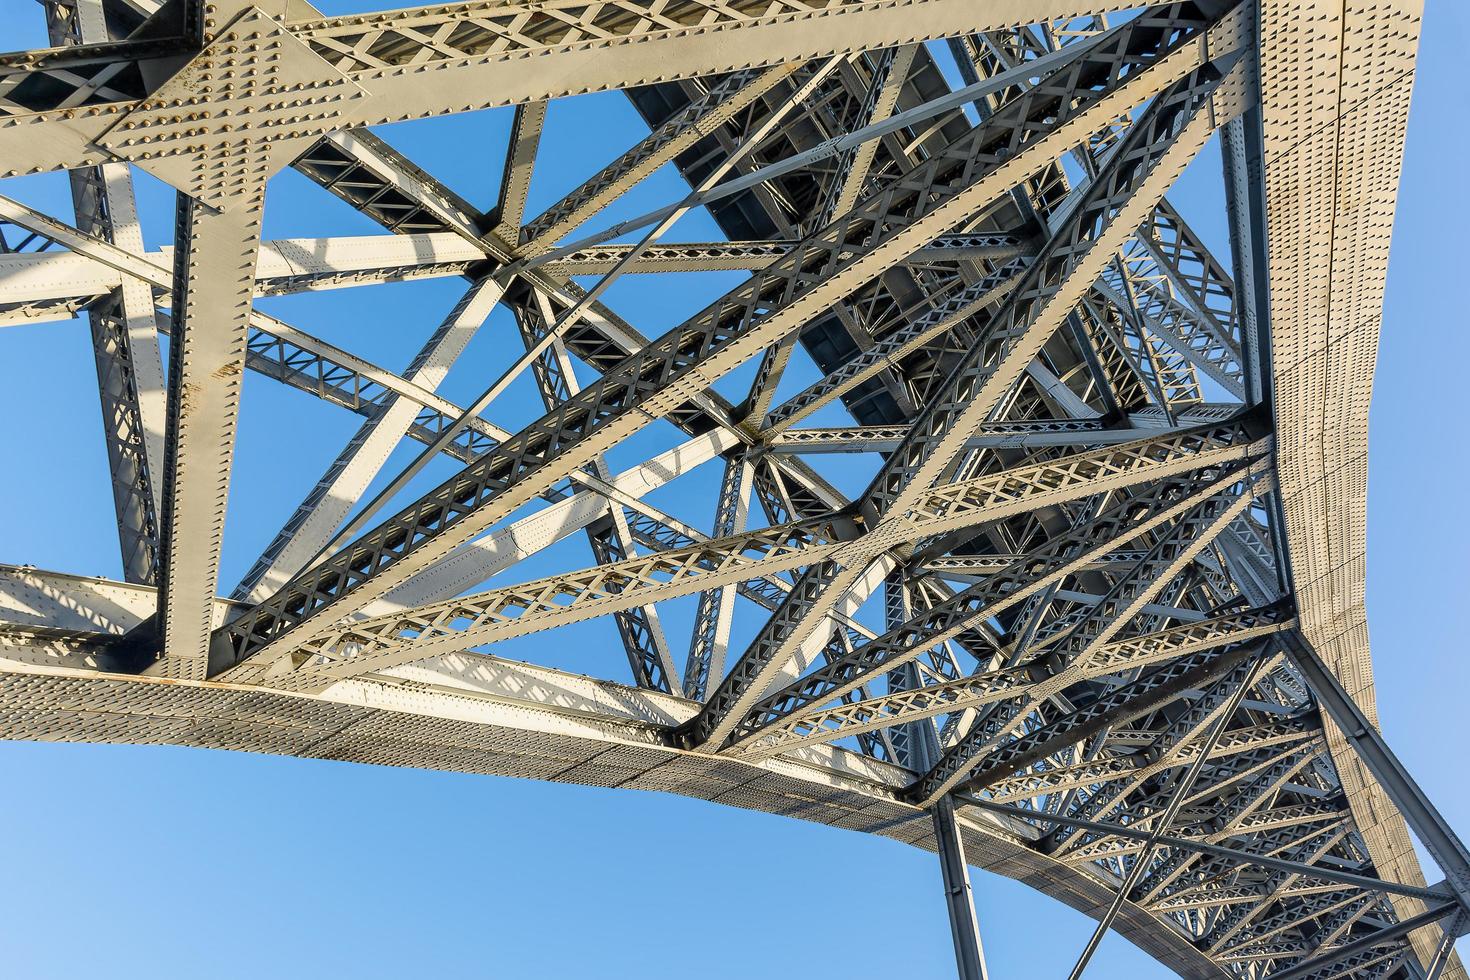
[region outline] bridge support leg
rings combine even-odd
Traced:
[[[952,797],[945,795],[936,804],[932,812],[949,918],[960,980],[986,980],[987,974],[964,850],[957,823]]]
[[[1368,769],[1400,811],[1406,822],[1443,871],[1455,898],[1463,909],[1470,911],[1470,853],[1390,749],[1381,734],[1342,686],[1335,674],[1323,663],[1309,643],[1294,630],[1284,634],[1288,652],[1322,708],[1340,728]]]

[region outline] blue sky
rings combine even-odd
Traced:
[[[6,847],[0,902],[0,970],[13,977],[443,977],[751,975],[952,976],[952,956],[933,856],[885,840],[671,796],[175,748],[0,744]],[[1458,753],[1469,728],[1462,702],[1470,680],[1459,616],[1470,581],[1463,562],[1470,536],[1457,514],[1470,468],[1455,430],[1469,349],[1463,311],[1445,285],[1462,277],[1452,233],[1470,224],[1460,165],[1469,146],[1445,121],[1463,118],[1457,65],[1470,40],[1470,17],[1460,5],[1431,0],[1423,39],[1372,416],[1369,599],[1381,714],[1388,737],[1454,825],[1470,829],[1470,799]],[[1,487],[0,561],[113,577],[119,574],[91,359],[83,323],[0,330],[0,455],[13,463]],[[231,587],[357,424],[356,417],[254,377],[247,380],[221,585]],[[463,286],[451,279],[267,301],[269,311],[383,364],[401,367]],[[1091,921],[1020,885],[976,870],[977,905],[993,977],[1063,976],[1091,930]],[[637,120],[621,94],[554,104],[527,211],[534,214],[636,139]],[[493,204],[510,113],[499,111],[385,128],[380,134],[479,206]],[[738,275],[624,278],[607,299],[649,335],[659,334],[737,281]],[[272,182],[265,237],[375,233],[377,228],[290,172]],[[497,654],[619,678],[610,627],[596,622],[503,645]],[[1225,251],[1217,156],[1211,147],[1186,175],[1174,198],[1210,243]],[[441,390],[453,400],[473,397],[514,329],[498,311]],[[1169,975],[1124,940],[1110,936],[1087,976],[1145,978]],[[41,12],[25,0],[0,0],[0,49],[36,44]],[[145,177],[137,183],[150,248],[171,236],[170,191]],[[666,169],[647,181],[602,222],[642,211],[680,196],[678,178]],[[65,216],[69,205],[62,180],[9,181],[0,191]],[[718,472],[702,472],[652,498],[670,509],[707,506]],[[574,538],[528,564],[524,576],[585,561],[585,544]],[[535,391],[521,383],[491,415],[507,425],[535,408]],[[693,603],[672,601],[664,617],[672,636],[686,637]],[[716,237],[708,217],[695,213],[669,239]],[[656,426],[627,451],[657,452],[675,437]],[[861,466],[832,464],[839,484],[864,482]],[[806,384],[813,369],[798,361],[787,385]]]

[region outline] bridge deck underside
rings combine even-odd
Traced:
[[[579,711],[559,713],[527,703],[461,697],[403,682],[354,681],[337,687],[330,698],[293,695],[250,688],[121,677],[0,673],[0,727],[16,738],[139,745],[167,744],[544,780],[614,788],[667,792],[882,836],[934,851],[933,823],[925,811],[895,798],[909,774],[845,752],[757,764],[670,749],[658,742],[655,724],[609,714],[593,718],[580,698],[583,679],[536,672],[541,684],[570,684],[578,694]],[[962,819],[968,858],[978,866],[1028,884],[1086,914],[1099,917],[1114,893],[1096,879],[1037,853],[982,814],[970,810]],[[1129,902],[1114,927],[1137,946],[1186,978],[1223,977],[1224,973],[1179,934]],[[661,709],[687,717],[693,707],[667,698]]]

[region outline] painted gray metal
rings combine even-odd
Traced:
[[[1108,17],[1129,4],[951,0],[664,0],[481,2],[326,18],[299,0],[157,6],[152,0],[50,0],[44,7],[55,48],[0,57],[0,176],[69,169],[77,214],[70,225],[0,195],[0,325],[47,330],[85,310],[94,349],[126,583],[0,566],[0,736],[54,740],[180,744],[661,790],[883,834],[939,853],[961,976],[985,975],[965,862],[1024,880],[1116,929],[1184,977],[1465,977],[1443,939],[1470,924],[1466,852],[1375,731],[1362,593],[1367,400],[1419,15],[1415,0],[1198,0]],[[217,582],[242,375],[249,370],[362,416],[358,430],[236,588]],[[419,355],[399,374],[254,309],[255,297],[453,275],[468,280],[462,303],[422,328]],[[364,127],[497,105],[517,106],[498,200],[483,214]],[[650,132],[540,215],[526,212],[550,100],[624,89]],[[289,165],[384,228],[385,235],[260,242],[264,181]],[[648,337],[602,298],[618,277],[712,272],[749,272],[744,283],[660,337]],[[496,657],[494,643],[605,615],[614,619],[630,683],[573,676]],[[1174,179],[1217,132],[1224,154],[1232,254],[1215,256],[1167,196]],[[526,346],[508,371],[467,408],[435,390],[497,303],[513,311]],[[394,492],[350,522],[349,509],[407,437],[457,474],[420,497]],[[174,247],[144,252],[128,184],[134,166],[181,191]],[[693,190],[667,207],[587,233],[640,180],[672,164]],[[496,425],[481,415],[522,370],[532,375],[547,414]],[[516,563],[576,534],[591,548],[589,567],[528,580]],[[720,468],[720,492],[700,511],[648,496],[701,466]],[[848,496],[814,465],[830,452],[880,454],[871,484]],[[659,237],[691,207],[706,206],[728,241],[669,243]],[[608,458],[658,421],[677,443],[619,471]],[[668,636],[659,603],[697,594],[692,637]],[[1425,885],[1400,810],[1443,868],[1447,881]],[[732,401],[713,386],[754,363],[750,393]],[[933,55],[941,38],[966,84],[952,91]],[[822,377],[781,387],[799,351]],[[864,602],[882,594],[884,621],[870,624]]]

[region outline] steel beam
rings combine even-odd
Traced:
[[[158,484],[163,468],[166,398],[151,290],[138,281],[125,278],[106,296],[94,299],[86,308],[92,335],[125,578],[133,582],[152,584],[158,575],[160,494]],[[132,252],[141,253],[144,247],[129,170],[121,164],[108,164],[69,174],[78,229]],[[100,44],[111,41],[101,0],[80,0],[64,11],[47,8],[52,46]],[[27,299],[39,295],[32,289]]]
[[[1370,933],[1362,938],[1335,948],[1320,955],[1282,970],[1274,971],[1270,976],[1276,980],[1299,980],[1320,975],[1328,968],[1352,959],[1357,955],[1403,938],[1418,928],[1432,924],[1457,911],[1461,907],[1455,903],[1444,903],[1432,907],[1417,915],[1406,918],[1397,923]]]
[[[711,678],[717,683],[723,676],[734,610],[735,592],[727,586],[701,592],[695,615],[695,622],[684,675],[684,694],[694,700],[703,701]],[[720,537],[737,534],[745,530],[748,515],[754,468],[743,453],[726,459],[715,511],[713,536]]]
[[[536,101],[516,106],[496,210],[496,230],[512,240],[518,239],[538,147],[547,114],[548,102]]]
[[[1122,187],[1111,185],[1122,173],[1118,164],[1131,157],[1124,147],[1091,195],[1090,206],[1079,207],[1074,222],[1052,240],[1018,292],[1025,301],[1010,300],[1002,309],[986,345],[975,348],[967,363],[955,372],[940,399],[928,407],[862,499],[865,523],[881,531],[886,514],[902,516],[952,462],[971,431],[988,415],[1065,316],[1070,304],[1091,280],[1088,255],[1094,234],[1101,236],[1095,253],[1105,253],[1111,211],[1126,228],[1130,210],[1151,208],[1148,190],[1135,199],[1134,190],[1153,174],[1160,195],[1173,167],[1180,167],[1206,133],[1204,126],[1173,155],[1169,151],[1175,144],[1174,122],[1187,126],[1193,111],[1160,110],[1177,102],[1190,106],[1196,95],[1207,99],[1220,77],[1213,67],[1203,66],[1161,94],[1151,110],[1157,120],[1167,115],[1171,124],[1156,132],[1156,123],[1138,127],[1136,133],[1150,133],[1152,139],[1135,140],[1133,154],[1150,145],[1143,162],[1135,161]],[[777,613],[710,701],[692,731],[694,744],[722,745],[743,713],[791,656],[791,645],[805,639],[828,597],[840,595],[876,555],[859,542],[843,563],[830,563],[803,575],[805,612],[792,605]]]
[[[359,502],[395,447],[417,421],[423,406],[416,400],[391,394],[348,442],[235,589],[234,597],[246,601],[259,601],[316,558],[329,543],[350,510]],[[487,278],[473,283],[403,373],[405,382],[432,394],[479,329],[504,291],[500,283]]]
[[[1165,480],[1150,494],[1137,496],[1100,515],[1098,519],[1029,553],[1005,569],[866,644],[859,644],[850,654],[828,663],[820,671],[758,701],[736,732],[737,740],[757,734],[766,726],[842,695],[875,671],[888,671],[917,656],[921,649],[951,639],[974,624],[999,615],[1122,543],[1168,523],[1240,478],[1236,470],[1200,474],[1190,479]]]
[[[957,822],[953,801],[946,797],[937,802],[932,812],[932,817],[958,973],[961,980],[986,980],[987,972],[964,848]]]
[[[170,348],[168,422],[163,488],[158,632],[161,645],[157,669],[170,676],[201,680],[210,670],[214,608],[240,390],[244,367],[264,186],[234,201],[230,210],[219,211],[197,202],[180,200],[177,267]]]
[[[1246,663],[1238,672],[1239,676],[1228,677],[1222,684],[1233,685],[1234,689],[1191,764],[1178,780],[1162,813],[1154,820],[1142,851],[1137,854],[1117,890],[1113,901],[1103,914],[1069,975],[1069,980],[1080,980],[1102,940],[1106,935],[1127,897],[1148,864],[1153,850],[1173,824],[1181,806],[1190,793],[1230,719],[1254,681],[1257,664]]]
[[[1316,877],[1369,890],[1379,890],[1430,901],[1444,898],[1444,893],[1438,890],[1406,885],[1332,868],[1285,860],[1270,855],[1256,854],[1207,842],[1164,834],[1156,842],[1166,847],[1219,857],[1240,864],[1253,864],[1294,874]],[[1088,830],[1101,834],[1145,841],[1153,836],[1151,831],[1140,830],[1127,825],[1103,823],[999,803],[968,793],[960,793],[957,798],[966,805],[1026,821],[1038,820],[1045,823],[1064,825]]]
[[[276,295],[463,274],[471,264],[484,260],[485,252],[452,233],[438,232],[423,234],[353,236],[286,239],[262,242],[256,261],[256,296]],[[86,254],[54,250],[41,252],[19,252],[0,255],[0,302],[40,299],[98,300],[108,290],[152,282],[151,276],[140,280]],[[144,252],[140,238],[129,250],[161,269],[172,268],[173,248],[168,245],[155,252]]]
[[[1423,846],[1440,866],[1460,905],[1470,910],[1470,853],[1389,747],[1382,735],[1344,688],[1336,675],[1324,665],[1310,644],[1297,631],[1284,634],[1284,641],[1291,659],[1323,709],[1346,737],[1354,751],[1398,809]]]
[[[671,654],[656,609],[650,604],[615,612],[614,618],[638,686],[661,690],[676,690],[679,686]],[[581,389],[563,342],[558,337],[553,339],[532,364],[545,408],[552,410]],[[606,520],[585,529],[596,562],[601,565],[637,556],[625,514],[623,501],[612,494],[608,500]],[[549,298],[542,293],[533,291],[534,307],[517,310],[517,320],[528,352],[533,351],[555,326],[557,318]],[[597,458],[586,469],[600,481],[606,481],[610,472],[605,459]]]
[[[970,153],[984,145],[984,129],[956,152],[924,163],[915,174],[871,198],[861,222],[850,216],[842,223],[843,240],[881,227],[886,231],[876,244],[772,315],[758,316],[767,282],[787,282],[818,254],[833,255],[847,246],[819,235],[804,241],[802,250],[713,306],[695,322],[708,340],[690,349],[680,329],[630,358],[571,401],[557,415],[527,429],[416,506],[402,512],[276,594],[228,627],[231,667],[271,647],[279,657],[291,647],[279,637],[299,626],[304,635],[320,629],[325,617],[340,618],[400,582],[406,573],[443,555],[612,442],[642,428],[653,415],[671,410],[760,348],[800,326],[846,288],[855,288],[882,264],[932,239],[989,199],[1011,174],[1025,167],[1025,150],[1002,161],[973,162]],[[1065,140],[1069,127],[1086,130],[1089,109],[1104,117],[1130,98],[1110,93],[1105,81],[1101,92],[1069,119],[1047,118],[1031,151]],[[613,389],[634,386],[656,392],[635,416],[610,398]],[[454,514],[428,534],[405,535],[407,525],[426,527],[424,506]],[[1161,59],[1144,24],[1139,28],[1143,52],[1126,56],[1145,67]],[[1175,72],[1187,72],[1198,50],[1180,41],[1172,53]],[[1051,111],[1053,100],[1037,97],[1017,111]],[[1169,76],[1142,70],[1137,79],[1150,79],[1153,86],[1166,84]],[[959,166],[957,183],[938,184],[940,173],[951,173]],[[475,502],[467,509],[450,500],[468,493]],[[408,551],[415,555],[407,564],[399,560]],[[927,190],[917,197],[911,189],[921,185]]]

